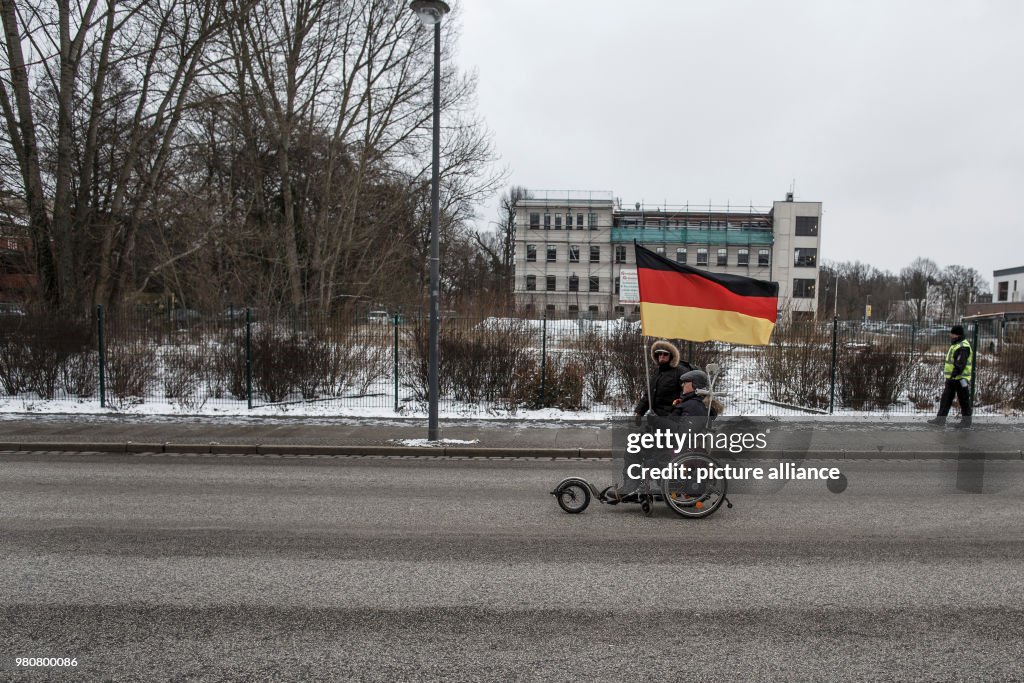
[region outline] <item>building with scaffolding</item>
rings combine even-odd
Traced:
[[[611,192],[534,191],[516,205],[515,300],[523,308],[559,317],[633,315],[639,310],[637,305],[620,301],[621,270],[635,270],[634,241],[674,261],[714,272],[738,274],[779,283],[781,318],[810,319],[816,315],[821,218],[821,202],[794,201],[792,194],[768,207],[747,206],[677,205],[623,207]]]

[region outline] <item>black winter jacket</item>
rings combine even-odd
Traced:
[[[672,410],[673,402],[679,397],[681,388],[680,377],[691,369],[688,363],[682,362],[678,366],[672,367],[667,364],[659,366],[651,375],[648,380],[648,386],[653,398],[653,412],[660,416],[668,416]],[[635,407],[635,412],[640,415],[644,415],[650,408],[646,392]]]
[[[694,392],[689,392],[681,396],[679,400],[672,408],[671,415],[675,416],[696,417],[707,417],[709,408],[705,405],[703,397]],[[716,414],[716,412],[712,409],[711,414],[713,418]]]

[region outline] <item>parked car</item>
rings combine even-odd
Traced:
[[[188,323],[199,319],[202,317],[200,312],[193,309],[179,308],[171,310],[170,317],[171,320],[178,323]]]
[[[367,316],[367,323],[386,324],[391,323],[392,317],[386,310],[375,310],[369,312]]]
[[[25,317],[27,314],[21,304],[10,302],[0,302],[0,317]]]

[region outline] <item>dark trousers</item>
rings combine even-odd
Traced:
[[[944,417],[948,415],[954,395],[955,395],[960,406],[961,413],[961,417],[965,419],[972,417],[972,409],[970,399],[970,388],[968,382],[968,386],[962,386],[960,380],[946,379],[943,392],[941,397],[938,415],[940,417]]]

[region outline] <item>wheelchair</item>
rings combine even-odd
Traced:
[[[594,485],[581,477],[567,477],[560,482],[551,493],[555,496],[558,504],[566,513],[575,514],[583,512],[595,497],[601,504],[639,504],[643,512],[649,516],[653,514],[655,502],[663,501],[674,513],[686,518],[703,518],[709,516],[719,509],[723,502],[731,509],[732,504],[727,497],[727,480],[720,477],[697,479],[697,470],[712,470],[718,467],[718,463],[706,453],[696,451],[680,454],[670,458],[645,458],[641,466],[660,470],[673,469],[677,472],[690,472],[689,476],[643,477],[636,490],[626,494],[619,500],[610,499],[607,493],[612,486],[599,491]]]

